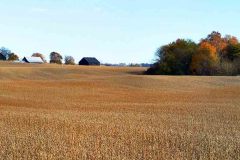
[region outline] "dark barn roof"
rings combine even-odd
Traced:
[[[83,59],[79,61],[79,65],[98,65],[99,67],[100,63],[96,58],[92,57],[83,57],[85,58],[81,58]]]
[[[4,55],[0,53],[0,60],[6,60],[7,59],[5,55],[4,57]]]

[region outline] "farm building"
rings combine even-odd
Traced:
[[[23,62],[28,63],[44,63],[42,59],[39,57],[24,57],[22,60]]]
[[[5,55],[4,57],[4,55],[0,53],[0,60],[6,60],[7,59]]]
[[[89,65],[100,66],[100,63],[96,58],[92,57],[83,57],[85,58],[81,58],[83,59],[79,61],[79,65]]]

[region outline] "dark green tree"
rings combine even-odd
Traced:
[[[226,58],[227,58],[232,61],[234,61],[236,59],[240,58],[240,44],[239,43],[237,44],[232,44],[228,45],[227,49],[226,50]]]
[[[174,42],[164,46],[157,50],[156,54],[157,56],[157,62],[146,72],[149,74],[154,74],[173,75],[186,75],[190,73],[189,68],[189,67],[191,63],[192,55],[196,52],[197,48],[197,44],[190,40],[178,39],[178,40]]]
[[[62,54],[60,54],[56,52],[51,52],[50,55],[50,63],[62,64],[62,59],[63,59],[61,55]]]

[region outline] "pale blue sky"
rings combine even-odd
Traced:
[[[29,56],[36,51],[44,54],[48,59],[50,51],[55,51],[59,52],[63,55],[72,55],[77,61],[84,56],[95,56],[102,62],[118,63],[119,62],[152,62],[154,57],[154,53],[159,46],[166,44],[178,38],[189,38],[197,41],[205,36],[213,30],[220,31],[223,35],[230,34],[240,37],[240,0],[140,0],[20,0],[0,0],[0,17],[1,21],[0,26],[0,46],[5,46],[21,56]]]

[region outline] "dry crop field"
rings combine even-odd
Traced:
[[[14,64],[0,62],[0,159],[131,159],[240,159],[240,77],[198,77],[150,76],[140,75],[144,68],[83,67],[77,66]]]

